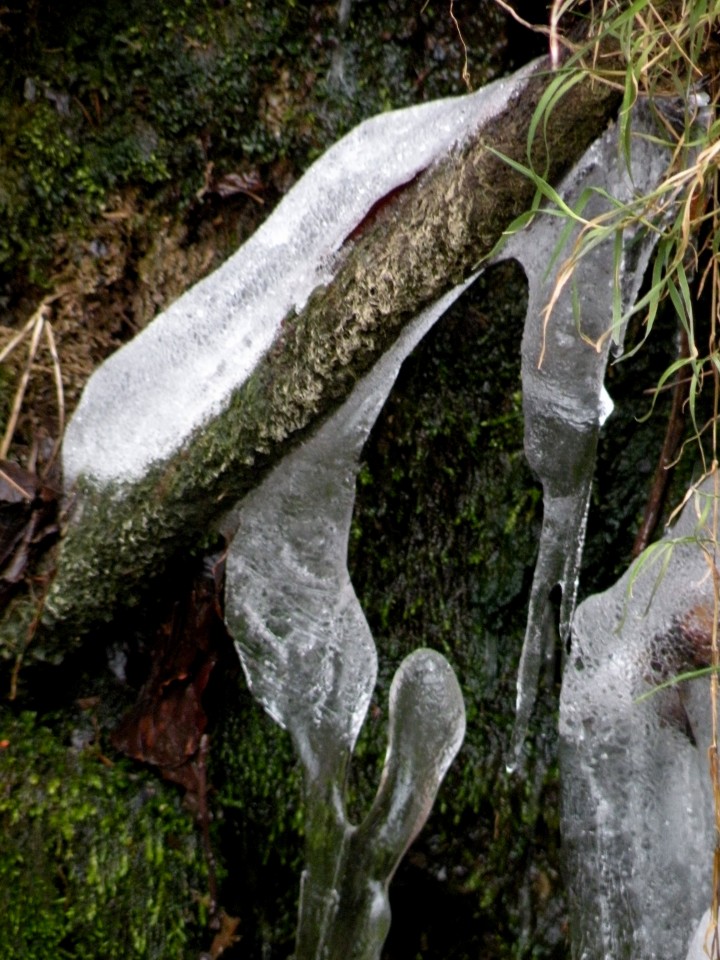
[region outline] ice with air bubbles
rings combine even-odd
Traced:
[[[679,521],[647,562],[638,562],[608,591],[585,600],[579,607],[572,628],[572,647],[562,683],[560,722],[563,801],[563,836],[578,960],[683,960],[694,937],[688,957],[698,960],[702,955],[699,945],[708,927],[700,922],[712,898],[712,860],[715,841],[712,792],[707,760],[711,733],[709,678],[705,677],[659,686],[708,664],[714,609],[706,517],[713,490],[708,482],[688,502]]]

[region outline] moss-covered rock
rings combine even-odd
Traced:
[[[152,209],[183,215],[197,204],[197,193],[211,194],[209,176],[239,170],[263,175],[259,190],[277,196],[278,179],[296,176],[322,150],[367,115],[462,90],[463,45],[446,10],[394,0],[391,4],[355,3],[349,24],[342,30],[334,3],[165,2],[73,3],[59,12],[54,4],[37,0],[21,8],[2,10],[0,22],[0,201],[5,227],[0,238],[0,288],[17,285],[19,274],[42,286],[50,286],[56,239],[61,234],[92,235],[93,225],[112,204],[113,196],[129,187],[140,190]],[[506,18],[493,4],[462,17],[470,52],[470,71],[476,85],[486,82],[506,66],[510,59],[502,42]],[[285,157],[290,168],[270,168]]]

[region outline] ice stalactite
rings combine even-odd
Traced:
[[[548,318],[544,315],[563,263],[570,256],[581,226],[567,237],[567,220],[556,211],[540,213],[526,230],[513,237],[502,254],[517,257],[528,275],[529,301],[522,345],[522,381],[526,458],[543,484],[543,524],[529,605],[527,626],[518,678],[516,722],[509,764],[512,769],[522,762],[523,748],[543,666],[553,667],[558,635],[565,644],[574,609],[599,429],[613,407],[603,385],[611,346],[620,351],[624,329],[611,332],[616,284],[621,283],[623,313],[634,304],[657,236],[652,232],[629,228],[622,238],[622,256],[616,264],[615,238],[610,236],[580,260],[571,282],[565,287]],[[656,187],[668,165],[668,151],[650,138],[654,128],[652,118],[640,108],[635,113],[631,163],[628,168],[613,127],[593,145],[558,190],[567,204],[589,220]]]
[[[715,839],[712,790],[707,759],[711,735],[711,701],[707,676],[659,687],[678,676],[709,664],[714,608],[711,541],[705,517],[713,492],[712,479],[687,504],[678,523],[657,549],[654,563],[637,561],[610,591],[589,598],[578,607],[572,630],[572,650],[563,678],[560,719],[563,808],[562,825],[576,960],[683,960],[690,941],[711,898],[712,862]],[[694,960],[703,954],[690,952]]]
[[[716,930],[713,926],[711,916],[711,911],[709,908],[700,921],[697,926],[687,954],[686,960],[708,960],[713,957],[712,946],[714,939],[718,935]]]
[[[374,687],[377,663],[375,646],[347,570],[347,549],[360,451],[397,374],[401,361],[460,291],[456,292],[408,326],[396,344],[356,387],[350,398],[314,436],[282,461],[266,480],[243,501],[231,522],[237,529],[227,561],[227,616],[251,690],[274,719],[290,731],[305,772],[307,865],[303,876],[296,957],[300,960],[345,956],[366,960],[378,956],[389,926],[387,886],[401,856],[430,811],[438,787],[464,735],[464,703],[456,678],[442,655],[429,650],[416,651],[401,664],[391,688],[388,756],[377,797],[366,819],[356,828],[348,820],[343,799],[349,760]]]

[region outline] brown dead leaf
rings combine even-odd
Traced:
[[[59,491],[44,481],[36,474],[11,461],[0,460],[0,609],[16,587],[25,577],[32,560],[58,533],[56,521]]]
[[[219,914],[220,929],[216,934],[212,942],[209,953],[210,957],[215,960],[223,954],[225,950],[231,947],[242,938],[236,932],[240,923],[240,918],[230,916],[222,909]]]
[[[224,556],[214,558],[194,581],[186,597],[176,603],[171,616],[156,638],[150,674],[142,688],[137,702],[123,718],[111,738],[114,747],[134,759],[157,766],[164,777],[183,786],[187,792],[187,802],[195,811],[203,805],[205,788],[204,765],[200,757],[200,748],[208,720],[202,700],[212,673],[229,641],[223,620],[220,599],[224,570]]]
[[[250,171],[246,173],[231,172],[212,182],[211,191],[224,199],[235,195],[242,194],[249,196],[259,204],[264,206],[264,201],[259,194],[265,190],[265,186],[257,171]]]

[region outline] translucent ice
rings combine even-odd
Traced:
[[[711,923],[711,911],[708,909],[697,926],[694,936],[687,954],[686,960],[716,960],[718,943],[718,937],[717,930]],[[713,943],[715,946],[715,953],[713,953]]]
[[[428,814],[440,782],[463,737],[464,707],[458,684],[444,658],[430,650],[417,653],[401,665],[392,688],[390,746],[383,780],[370,815],[357,829],[348,822],[343,801],[347,766],[374,687],[377,666],[376,649],[347,570],[347,549],[360,451],[397,375],[402,359],[462,291],[461,287],[416,319],[355,389],[337,412],[307,441],[281,461],[261,485],[243,500],[232,519],[236,532],[228,555],[226,614],[250,688],[271,715],[290,731],[305,771],[307,867],[303,876],[296,960],[345,956],[371,960],[378,956],[389,925],[387,887],[400,857]]]
[[[465,721],[463,698],[453,671],[441,654],[422,648],[409,655],[399,667],[390,689],[390,721],[388,750],[377,795],[368,814],[356,828],[345,819],[340,844],[333,832],[325,832],[327,801],[309,784],[307,803],[307,866],[303,875],[296,954],[296,960],[319,960],[326,957],[350,960],[377,960],[390,925],[389,884],[402,856],[427,819],[440,784],[464,737]]]
[[[563,814],[562,822],[576,960],[682,960],[693,934],[710,900],[715,839],[712,795],[707,756],[711,735],[709,680],[705,677],[673,684],[640,701],[639,697],[671,679],[707,663],[714,612],[713,584],[703,514],[713,493],[711,482],[686,506],[677,525],[655,554],[656,563],[635,564],[611,590],[583,601],[574,617],[571,652],[563,678],[560,719]]]
[[[374,644],[351,583],[347,567],[347,548],[360,452],[407,354],[468,284],[456,289],[406,327],[392,348],[356,386],[344,405],[305,443],[289,454],[241,504],[231,520],[237,530],[228,558],[228,613],[251,689],[273,717],[292,732],[309,768],[320,764],[326,722],[337,739],[338,703],[342,702],[344,730],[340,738],[344,749],[352,749],[374,685],[376,656]]]
[[[364,122],[324,154],[285,197],[271,216],[231,259],[203,281],[195,285],[93,374],[66,432],[63,452],[66,483],[70,486],[81,473],[100,482],[139,479],[153,461],[162,460],[181,448],[192,432],[225,407],[233,391],[241,385],[273,341],[286,314],[302,306],[314,288],[331,280],[334,252],[379,199],[423,170],[500,110],[525,80],[527,70],[478,90],[477,94],[433,102],[381,115]]]
[[[560,267],[571,252],[580,228],[564,238],[567,221],[544,212],[524,231],[512,238],[503,255],[516,257],[525,267],[529,283],[529,301],[522,346],[522,378],[526,457],[543,484],[543,526],[530,600],[526,633],[518,679],[517,712],[510,766],[520,759],[543,663],[554,659],[558,627],[561,639],[566,640],[575,602],[598,433],[612,406],[603,384],[608,357],[616,283],[620,280],[623,312],[634,304],[657,235],[628,229],[622,239],[622,260],[616,273],[614,237],[610,236],[579,262],[572,283],[565,286],[547,321],[542,313],[550,301]],[[592,146],[558,190],[571,207],[584,197],[583,216],[590,220],[612,207],[603,191],[622,204],[656,186],[667,166],[668,151],[648,138],[634,137],[630,170],[620,152],[616,129],[612,128]],[[650,119],[639,109],[634,119],[634,134],[648,133]],[[552,595],[559,589],[559,622]],[[623,330],[614,333],[615,343],[622,343]]]

